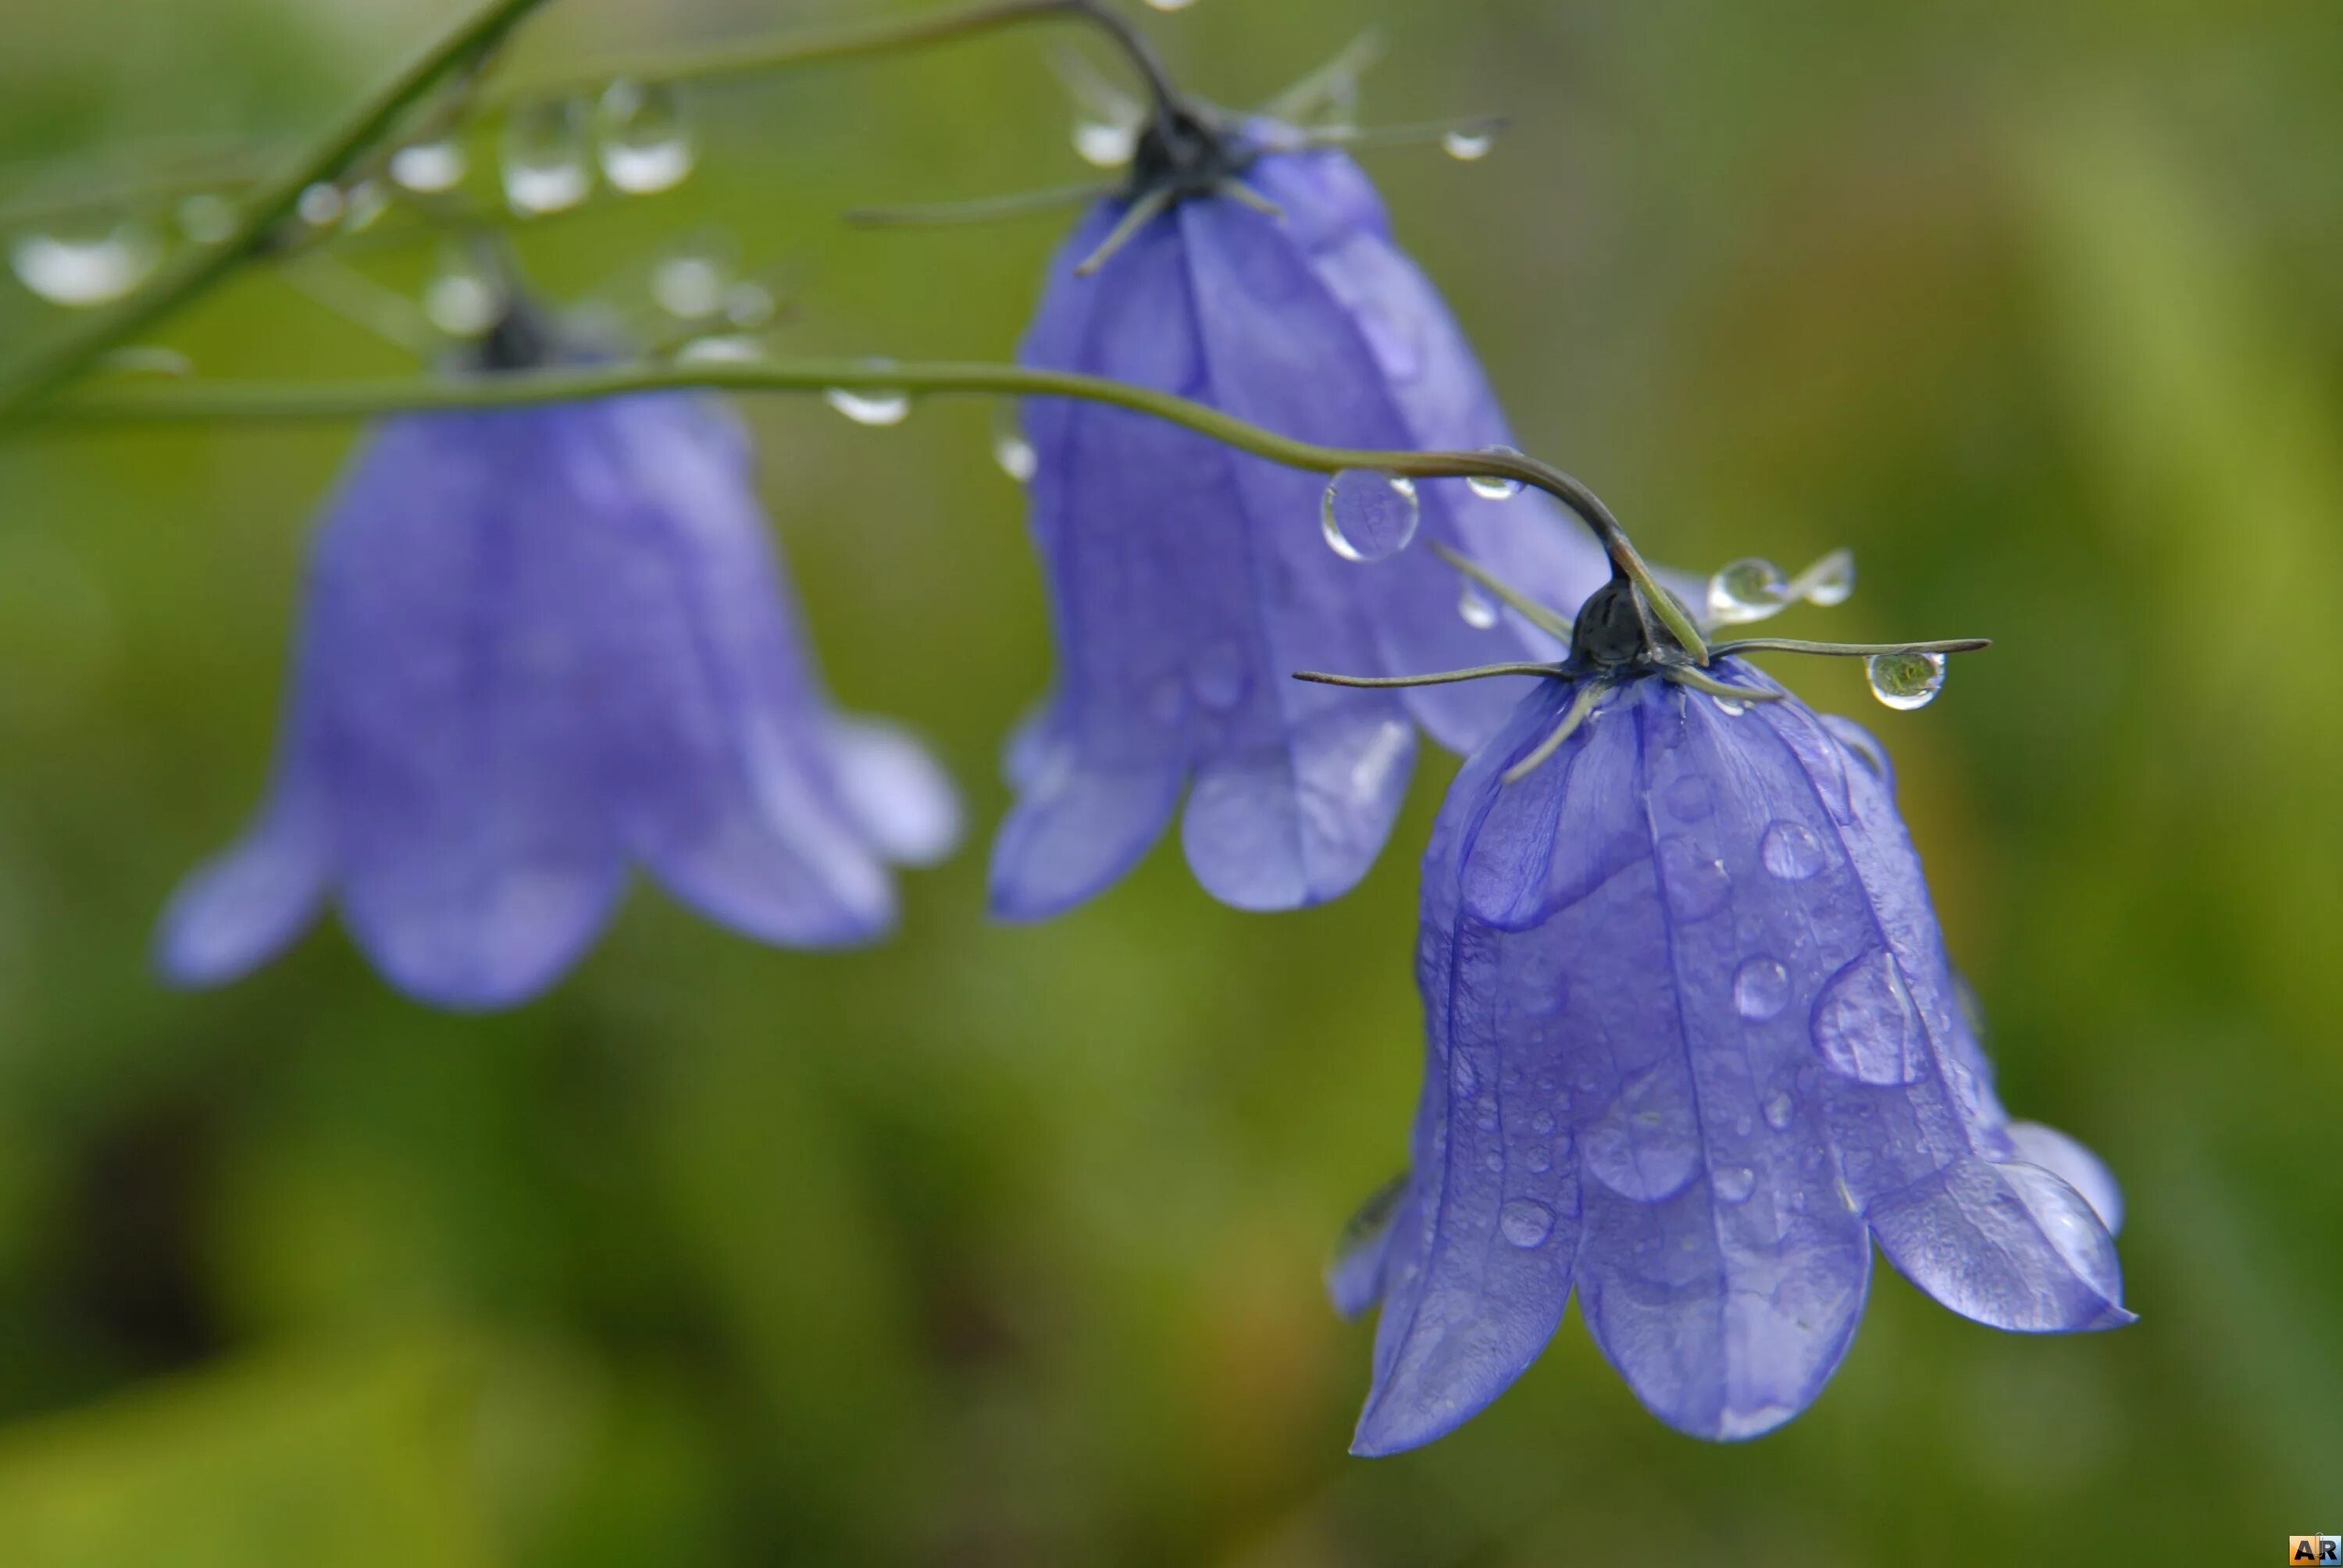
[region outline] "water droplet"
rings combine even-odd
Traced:
[[[1660,845],[1660,868],[1663,893],[1674,918],[1687,922],[1710,918],[1725,908],[1730,898],[1732,883],[1727,869],[1690,836],[1679,834],[1664,839]]]
[[[854,389],[833,387],[824,393],[825,399],[833,408],[855,423],[876,427],[892,427],[902,423],[910,413],[911,401],[908,393],[890,389]],[[891,367],[889,360],[876,359],[864,362],[874,370]]]
[[[738,335],[715,335],[692,339],[676,352],[675,360],[680,365],[707,364],[739,364],[757,362],[763,357],[763,350],[754,339]]]
[[[1322,528],[1328,545],[1342,558],[1357,563],[1376,563],[1396,555],[1412,542],[1420,521],[1420,505],[1415,484],[1406,477],[1365,469],[1349,469],[1337,474],[1325,490],[1322,505]]]
[[[1716,709],[1726,717],[1736,718],[1745,715],[1748,709],[1748,703],[1739,699],[1722,696],[1713,696],[1712,700]]]
[[[391,205],[390,196],[380,180],[367,179],[359,182],[351,187],[347,196],[343,221],[344,232],[353,234],[361,233],[370,228],[387,214]]]
[[[12,267],[25,288],[52,304],[76,308],[98,307],[130,294],[152,273],[163,256],[161,241],[146,226],[134,220],[121,218],[86,231],[25,234],[14,240],[10,252]]]
[[[437,270],[423,289],[424,310],[435,327],[450,337],[466,339],[480,337],[492,328],[506,307],[502,286],[481,264],[468,246],[449,246],[442,255]]]
[[[1151,8],[1161,13],[1173,13],[1183,10],[1194,3],[1194,0],[1145,0]]]
[[[745,280],[733,285],[725,292],[723,312],[728,322],[738,327],[749,328],[762,327],[771,320],[779,307],[770,288],[752,280]]]
[[[1815,1040],[1831,1068],[1864,1082],[1891,1084],[1912,1081],[1921,1022],[1895,958],[1881,949],[1875,951],[1845,967],[1829,982],[1816,1006],[1814,1017]]]
[[[684,321],[706,320],[719,314],[724,304],[727,281],[722,266],[712,258],[699,255],[679,255],[663,259],[653,267],[649,289],[656,303],[667,313]]]
[[[1476,161],[1485,156],[1494,146],[1494,133],[1486,129],[1459,127],[1450,129],[1442,137],[1442,147],[1451,157],[1463,162]]]
[[[1939,652],[1907,652],[1871,656],[1866,661],[1866,673],[1872,692],[1881,703],[1896,710],[1913,710],[1928,705],[1941,690],[1946,678],[1946,657]]]
[[[1681,1068],[1672,1077],[1664,1067],[1655,1067],[1629,1081],[1612,1105],[1584,1135],[1584,1146],[1586,1167],[1595,1177],[1622,1196],[1638,1201],[1661,1201],[1683,1189],[1698,1170],[1701,1142],[1697,1119]]]
[[[181,232],[192,242],[202,245],[213,245],[226,239],[234,231],[238,216],[236,206],[225,197],[214,193],[196,193],[185,198],[177,207],[176,217]]]
[[[598,105],[598,151],[602,173],[613,189],[630,195],[649,195],[673,189],[689,176],[697,164],[697,148],[677,89],[668,84],[642,84],[622,78],[607,88]]]
[[[1517,1199],[1505,1203],[1500,1212],[1500,1231],[1506,1241],[1516,1248],[1526,1250],[1537,1247],[1544,1242],[1553,1231],[1554,1214],[1545,1205],[1530,1200]]]
[[[1713,1188],[1717,1198],[1725,1204],[1737,1205],[1746,1201],[1754,1193],[1755,1180],[1754,1171],[1746,1167],[1728,1167],[1715,1171],[1713,1176]]]
[[[1503,476],[1475,475],[1468,477],[1466,483],[1473,493],[1484,499],[1499,501],[1508,500],[1518,495],[1523,487],[1521,481]],[[1504,446],[1492,446],[1482,449],[1484,455],[1521,459],[1524,455],[1515,448]]]
[[[1128,165],[1134,156],[1139,127],[1126,123],[1085,118],[1076,122],[1072,133],[1072,143],[1079,156],[1091,166],[1105,169],[1119,169]]]
[[[1855,584],[1855,563],[1852,551],[1842,548],[1830,553],[1802,573],[1796,586],[1805,602],[1821,608],[1830,608],[1845,603],[1851,596]]]
[[[1013,480],[1021,484],[1029,483],[1038,470],[1038,452],[1023,432],[1021,404],[1011,399],[997,401],[993,414],[992,449],[997,465]]]
[[[468,156],[462,141],[452,137],[417,143],[399,148],[388,161],[389,176],[401,187],[422,195],[447,193],[461,184],[468,171]]]
[[[1680,821],[1695,822],[1705,819],[1714,814],[1714,798],[1705,779],[1687,774],[1671,782],[1664,792],[1664,801],[1670,814]]]
[[[1820,839],[1802,823],[1778,819],[1768,828],[1761,841],[1761,859],[1767,871],[1778,879],[1792,881],[1805,880],[1823,869],[1829,860]]]
[[[1777,1017],[1787,1005],[1790,994],[1789,980],[1785,967],[1773,958],[1762,956],[1750,959],[1740,965],[1734,979],[1733,996],[1735,1010],[1749,1022],[1764,1022]]]
[[[1458,608],[1460,616],[1466,625],[1475,629],[1483,630],[1494,628],[1498,623],[1501,612],[1499,605],[1476,584],[1468,579],[1461,588]]]
[[[1763,1112],[1768,1126],[1776,1131],[1785,1131],[1789,1127],[1793,1119],[1795,1108],[1791,1098],[1786,1091],[1775,1091],[1764,1104]]]
[[[1780,568],[1770,561],[1752,557],[1731,563],[1711,577],[1707,591],[1708,619],[1718,625],[1741,624],[1763,619],[1779,612],[1789,603],[1788,584]]]
[[[568,99],[538,104],[516,110],[508,122],[500,146],[501,177],[508,203],[518,215],[527,217],[562,212],[581,204],[592,191],[593,176],[588,156],[588,116],[583,103]]]
[[[337,222],[343,214],[345,205],[343,193],[330,182],[318,182],[309,186],[302,191],[296,204],[297,216],[305,223],[314,227],[323,227]]]

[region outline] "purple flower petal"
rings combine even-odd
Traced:
[[[277,955],[314,920],[325,893],[331,861],[321,819],[309,789],[285,779],[246,836],[228,850],[196,870],[174,895],[163,919],[157,939],[156,961],[166,976],[177,985],[209,986],[231,981]]]
[[[2016,1121],[2006,1127],[2016,1160],[2039,1166],[2059,1178],[2084,1198],[2111,1237],[2120,1233],[2124,1214],[2122,1191],[2110,1171],[2091,1151],[2065,1132],[2040,1123]]]

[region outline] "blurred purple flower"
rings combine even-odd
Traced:
[[[1413,1171],[1384,1231],[1340,1259],[1329,1282],[1346,1312],[1383,1301],[1370,1394],[1353,1451],[1383,1454],[1433,1440],[1484,1407],[1527,1366],[1556,1329],[1574,1280],[1595,1342],[1641,1400],[1669,1425],[1711,1440],[1751,1437],[1791,1418],[1815,1398],[1849,1345],[1865,1294],[1872,1239],[1923,1292],[1976,1321],[2022,1332],[2096,1330],[2127,1322],[2111,1229],[2120,1220],[2114,1181],[2082,1146],[2046,1128],[2010,1123],[1993,1095],[1986,1061],[1961,1015],[1923,877],[1867,737],[1790,699],[1742,709],[1654,678],[1614,689],[1557,753],[1516,784],[1500,778],[1553,731],[1578,687],[1557,678],[1533,694],[1457,778],[1426,855],[1418,964],[1428,1023],[1428,1068],[1413,1137]],[[1729,659],[1714,671],[1735,684],[1780,689]]]
[[[269,798],[245,839],[182,886],[161,923],[158,960],[172,980],[198,986],[230,980],[273,956],[304,929],[333,887],[356,940],[391,982],[426,1002],[470,1010],[515,1004],[553,982],[599,932],[637,859],[684,901],[748,935],[790,947],[855,943],[883,933],[894,916],[889,860],[924,862],[948,852],[959,830],[955,796],[921,748],[896,729],[833,709],[794,630],[743,437],[717,404],[665,394],[534,409],[413,417],[387,423],[357,458],[315,543],[289,714]]]
[[[1122,874],[1158,837],[1191,780],[1182,834],[1190,865],[1210,893],[1239,908],[1285,909],[1334,898],[1358,881],[1384,844],[1413,766],[1414,719],[1443,744],[1466,751],[1501,723],[1522,682],[1444,687],[1366,697],[1293,682],[1302,667],[1395,673],[1555,652],[1510,615],[1462,616],[1458,578],[1421,547],[1373,563],[1341,559],[1320,538],[1324,477],[1285,468],[1138,414],[1059,399],[1035,399],[1025,412],[1038,466],[1031,480],[1031,523],[1050,587],[1060,666],[1051,699],[1012,744],[1008,769],[1018,798],[994,845],[990,901],[1000,915],[1038,919],[1081,901]],[[1356,165],[1335,151],[1263,151],[1294,134],[1256,120],[1239,130],[1192,126],[1181,179],[1207,181],[1143,225],[1091,276],[1077,271],[1131,210],[1128,197],[1101,203],[1062,248],[1021,357],[1029,365],[1117,377],[1188,396],[1285,435],[1372,448],[1479,448],[1508,442],[1505,421],[1462,333],[1423,274],[1394,246],[1382,205]],[[1421,537],[1452,546],[1550,603],[1574,607],[1608,575],[1600,549],[1542,493],[1493,501],[1445,479],[1420,484]],[[1275,215],[1227,193],[1237,176]],[[1167,158],[1142,145],[1140,166]]]

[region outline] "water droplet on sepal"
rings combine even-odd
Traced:
[[[1831,552],[1804,570],[1793,585],[1793,591],[1806,603],[1820,608],[1833,608],[1845,603],[1852,596],[1855,584],[1855,561],[1852,550],[1842,548]]]
[[[1504,476],[1477,475],[1467,477],[1467,485],[1474,495],[1483,499],[1498,501],[1508,500],[1519,495],[1523,487],[1521,481]],[[1515,448],[1504,446],[1493,446],[1483,449],[1483,455],[1518,459],[1525,456]]]
[[[891,389],[861,389],[833,387],[824,393],[825,400],[837,411],[857,424],[876,427],[887,427],[901,424],[910,413],[911,400],[908,393]],[[864,362],[872,369],[890,368],[891,361],[874,359]]]
[[[337,223],[345,212],[345,199],[342,191],[332,183],[320,181],[308,186],[300,193],[296,205],[296,212],[300,220],[313,228],[325,227]]]
[[[468,156],[462,142],[452,137],[417,143],[399,148],[387,162],[390,179],[405,189],[427,196],[447,193],[461,184],[468,171]]]
[[[149,276],[162,259],[162,241],[145,223],[126,217],[112,217],[89,229],[28,233],[14,238],[10,249],[11,266],[25,287],[48,303],[73,308],[87,308],[105,305],[128,295]]]
[[[993,411],[992,450],[999,467],[1018,484],[1029,483],[1038,469],[1038,453],[1023,431],[1021,405],[1014,399],[999,399]]]
[[[628,195],[651,195],[672,189],[689,176],[698,163],[697,147],[678,92],[672,85],[620,79],[605,91],[598,106],[597,150],[603,176],[614,189]]]
[[[1943,653],[1924,651],[1873,655],[1865,660],[1866,676],[1873,694],[1884,706],[1899,710],[1912,710],[1926,706],[1939,694],[1945,683],[1947,659]]]
[[[1483,127],[1455,127],[1442,135],[1442,148],[1450,157],[1462,162],[1474,162],[1483,157],[1493,148],[1495,133]]]
[[[682,321],[702,321],[717,316],[723,309],[728,281],[723,266],[713,257],[693,252],[667,256],[653,267],[650,283],[652,297],[664,312]]]
[[[444,249],[436,270],[423,290],[423,309],[434,326],[452,337],[468,340],[485,336],[502,316],[506,303],[503,286],[468,245],[451,244]]]
[[[516,214],[527,217],[548,215],[578,206],[592,191],[593,175],[588,154],[588,117],[584,104],[573,98],[527,106],[514,111],[506,126],[500,151],[500,172],[507,201]]]
[[[1339,472],[1326,487],[1322,502],[1322,531],[1330,548],[1346,560],[1369,564],[1387,559],[1407,548],[1415,536],[1422,514],[1414,481],[1403,476],[1366,469],[1351,469]]]
[[[1708,583],[1706,609],[1709,622],[1718,625],[1742,624],[1767,618],[1790,604],[1789,585],[1780,568],[1769,560],[1752,558],[1732,562],[1714,575]]]
[[[1135,153],[1139,128],[1136,125],[1101,119],[1077,119],[1071,133],[1073,147],[1084,161],[1101,169],[1119,169],[1130,164]]]

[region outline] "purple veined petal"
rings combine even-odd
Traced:
[[[319,541],[302,669],[312,767],[331,804],[348,921],[359,944],[393,983],[427,1001],[466,1010],[511,1005],[548,985],[598,932],[622,884],[620,850],[598,790],[602,761],[591,694],[599,672],[592,608],[578,605],[590,586],[568,541],[579,526],[568,488],[544,479],[573,461],[577,412],[558,410],[404,419],[387,427],[357,466]]]
[[[1413,1140],[1413,1175],[1392,1225],[1378,1280],[1383,1292],[1372,1386],[1352,1452],[1384,1455],[1431,1442],[1477,1412],[1513,1381],[1551,1339],[1569,1294],[1582,1201],[1567,1123],[1574,1080],[1557,1016],[1568,1001],[1567,931],[1502,932],[1467,913],[1459,876],[1473,865],[1503,769],[1542,741],[1568,692],[1552,682],[1524,699],[1503,731],[1464,765],[1426,852],[1418,976],[1426,1008],[1427,1063]],[[1514,789],[1555,791],[1560,773],[1542,769]]]
[[[1385,1259],[1399,1214],[1413,1188],[1413,1173],[1403,1173],[1371,1196],[1349,1222],[1325,1271],[1325,1284],[1332,1305],[1340,1316],[1349,1320],[1362,1315],[1383,1297]]]
[[[1886,1257],[1914,1283],[1942,1304],[1973,1320],[2012,1332],[2062,1332],[2103,1330],[2132,1322],[2137,1316],[2121,1306],[2121,1271],[2111,1238],[2089,1203],[2072,1187],[2045,1168],[2022,1161],[1997,1163],[1974,1157],[1957,1160],[1935,1175],[1869,1204],[1866,1215]]]
[[[1589,1331],[1647,1407],[1679,1430],[1718,1440],[1754,1437],[1797,1413],[1818,1394],[1850,1345],[1867,1289],[1870,1251],[1862,1220],[1841,1189],[1817,1096],[1805,1008],[1844,956],[1874,937],[1847,892],[1845,864],[1782,853],[1785,839],[1802,847],[1829,824],[1795,758],[1771,735],[1704,696],[1646,680],[1634,689],[1648,859],[1604,886],[1583,959],[1632,1010],[1592,1023],[1597,1081],[1581,1137],[1588,1197],[1579,1275]]]
[[[831,744],[840,800],[870,845],[887,859],[905,865],[928,866],[941,862],[958,845],[963,822],[959,799],[945,773],[922,744],[900,726],[871,718],[840,714],[831,718]]]
[[[1275,910],[1319,903],[1348,890],[1364,875],[1383,848],[1405,794],[1416,751],[1413,728],[1383,704],[1362,704],[1359,713],[1326,712],[1294,727],[1285,742],[1246,753],[1209,757],[1197,771],[1183,819],[1183,848],[1200,883],[1217,899],[1240,910]]]
[[[582,426],[568,453],[571,490],[583,503],[570,518],[566,548],[578,559],[580,591],[573,608],[602,628],[597,702],[607,788],[628,847],[677,897],[745,934],[786,946],[825,948],[869,942],[892,927],[893,886],[840,789],[840,726],[782,610],[789,590],[755,498],[733,468],[692,437],[699,410],[689,399],[639,398],[603,406],[599,426]]]
[[[1599,700],[1576,737],[1524,781],[1498,789],[1477,830],[1473,854],[1460,879],[1463,904],[1473,918],[1501,929],[1525,930],[1542,923],[1556,910],[1575,902],[1625,867],[1649,856],[1649,842],[1634,797],[1639,780],[1639,749],[1631,698],[1615,692]],[[1523,711],[1534,713],[1540,732],[1521,749],[1524,755],[1561,722],[1579,689],[1550,681]]]
[[[313,793],[296,779],[287,778],[241,840],[187,877],[172,897],[157,932],[156,959],[166,979],[182,986],[208,987],[234,980],[277,955],[314,920],[322,903],[330,869],[328,833]]]
[[[1818,721],[1839,744],[1849,765],[1865,769],[1879,782],[1891,803],[1896,794],[1896,777],[1891,760],[1885,748],[1866,729],[1852,720],[1835,714],[1818,715]]]
[[[2016,1160],[2039,1166],[2060,1179],[2084,1198],[2111,1237],[2120,1233],[2125,1211],[2121,1188],[2107,1167],[2086,1146],[2059,1130],[2036,1122],[2013,1121],[2006,1129]]]

